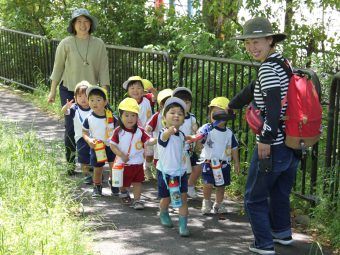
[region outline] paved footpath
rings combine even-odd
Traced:
[[[230,211],[221,217],[214,215],[204,216],[200,215],[201,197],[197,200],[189,200],[189,209],[190,215],[188,224],[191,234],[189,238],[181,238],[178,234],[178,212],[174,210],[170,212],[176,226],[171,229],[164,228],[160,225],[158,215],[158,202],[155,182],[147,182],[144,186],[144,197],[146,208],[142,211],[136,211],[132,208],[121,205],[118,197],[110,197],[110,191],[107,185],[103,188],[104,198],[91,199],[91,188],[85,185],[78,188],[77,193],[84,207],[84,214],[90,219],[89,224],[93,228],[94,242],[94,249],[100,255],[120,255],[137,254],[141,255],[204,254],[218,255],[223,254],[234,255],[253,254],[247,250],[252,240],[252,232],[246,216],[239,214],[242,210],[242,204],[231,201],[226,201]],[[0,85],[0,120],[15,122],[21,127],[36,130],[37,135],[46,141],[56,141],[61,143],[63,138],[63,122],[54,118],[34,107],[31,103],[24,101],[18,96]],[[317,250],[310,237],[302,234],[294,234],[295,243],[291,246],[287,247],[280,245],[275,246],[278,255],[296,255],[321,254]],[[326,251],[322,254],[332,254]]]

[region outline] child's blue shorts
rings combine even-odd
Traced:
[[[105,164],[105,162],[99,163],[97,161],[96,155],[94,149],[91,149],[90,152],[90,162],[91,166],[96,167],[103,167]],[[116,156],[112,151],[109,146],[105,146],[105,149],[107,157],[107,162],[114,162],[114,160]]]
[[[205,162],[203,163],[202,164],[202,175],[203,183],[206,184],[212,184],[216,187],[215,182],[212,170],[210,163],[206,162]],[[228,164],[224,161],[222,161],[221,164],[222,165],[221,167],[224,180],[224,185],[218,187],[230,185],[230,165]]]
[[[83,138],[80,138],[77,142],[77,149],[78,159],[78,163],[85,164],[90,164],[90,148],[88,144],[87,144]]]
[[[165,198],[170,197],[170,193],[165,182],[164,181],[162,172],[157,169],[157,180],[158,192],[158,196],[161,198]],[[183,193],[187,193],[188,189],[188,178],[186,172],[184,175],[180,177],[176,177],[176,178],[180,178],[181,180],[180,192]],[[169,181],[170,176],[168,175],[166,175],[166,180]]]

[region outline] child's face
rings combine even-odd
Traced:
[[[139,103],[144,94],[144,88],[140,82],[135,82],[131,84],[129,84],[127,92],[129,96],[129,97],[134,98]]]
[[[88,99],[86,95],[86,93],[78,93],[75,97],[75,102],[83,108],[89,108],[89,103]]]
[[[176,126],[174,127],[178,128],[183,124],[184,120],[184,113],[182,108],[178,106],[177,106],[170,108],[166,113],[166,114],[164,117],[165,122],[167,127]]]
[[[91,109],[92,109],[95,114],[101,115],[105,114],[105,107],[107,104],[107,100],[105,100],[102,96],[96,95],[90,95],[89,100],[89,105]]]
[[[210,113],[210,122],[214,122],[215,120],[213,118],[213,114],[216,112],[222,111],[224,110],[218,107],[213,106],[212,108],[211,106]],[[216,126],[220,127],[224,127],[226,124],[226,122],[224,121],[222,121]]]
[[[125,127],[126,128],[131,129],[137,124],[138,116],[136,113],[128,111],[123,111],[121,118],[122,122]]]

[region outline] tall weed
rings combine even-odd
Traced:
[[[84,227],[85,222],[74,217],[69,213],[69,209],[75,203],[70,196],[71,186],[61,175],[62,169],[57,154],[61,155],[61,151],[57,152],[59,146],[48,146],[38,140],[33,132],[20,133],[19,129],[12,124],[0,122],[0,138],[2,142],[0,150],[0,255],[47,254],[61,255],[68,254],[81,255],[92,254],[88,246],[89,238]]]

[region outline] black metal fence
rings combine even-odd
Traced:
[[[196,115],[201,123],[206,123],[207,106],[212,98],[222,95],[231,98],[240,90],[256,77],[257,64],[236,60],[194,55],[183,55],[179,60],[178,74],[173,72],[173,61],[166,52],[155,51],[121,46],[107,45],[109,60],[111,87],[111,102],[119,100],[123,97],[122,83],[130,76],[139,75],[151,81],[160,89],[173,86],[173,76],[179,77],[180,85],[190,88],[193,93],[193,101],[192,110]],[[53,65],[55,51],[59,40],[49,40],[43,37],[2,28],[0,28],[0,79],[17,84],[24,87],[34,89],[41,83],[48,84]],[[337,201],[339,194],[339,148],[340,144],[339,125],[339,73],[334,78],[331,89],[328,120],[327,133],[327,139],[323,139],[308,152],[308,157],[300,163],[301,169],[298,175],[295,190],[295,194],[304,199],[315,202],[320,190],[316,190],[318,180],[324,183],[324,188],[322,192],[332,194],[333,201]],[[241,160],[244,164],[245,170],[250,160],[250,151],[255,141],[254,137],[243,119],[243,111],[240,109],[235,120],[231,123],[231,127],[236,133],[240,143]],[[302,69],[302,71],[311,76],[318,91],[321,91],[320,83],[316,74],[310,70]],[[318,171],[322,173],[325,168],[325,179],[318,177]]]
[[[30,89],[34,89],[41,83],[48,84],[50,75],[52,71],[56,48],[61,40],[50,40],[44,37],[12,30],[4,28],[0,28],[0,78],[6,81],[11,82]],[[146,79],[148,79],[159,88],[171,87],[172,81],[172,62],[167,52],[158,51],[119,46],[107,45],[109,61],[111,88],[112,88],[111,103],[116,99],[122,99],[124,92],[122,89],[122,84],[130,76],[135,75],[139,75]]]
[[[340,108],[340,71],[334,77],[332,81],[330,92],[330,98],[328,112],[327,135],[326,149],[325,156],[325,174],[324,191],[326,194],[330,194],[331,201],[337,202],[339,198],[340,192],[339,186],[340,182],[340,120],[339,116]]]
[[[49,54],[49,41],[44,37],[2,28],[0,30],[0,78],[6,81],[15,83],[21,86],[32,89],[36,88],[36,86],[42,79],[46,84],[48,81],[48,73],[50,73],[51,68]]]

